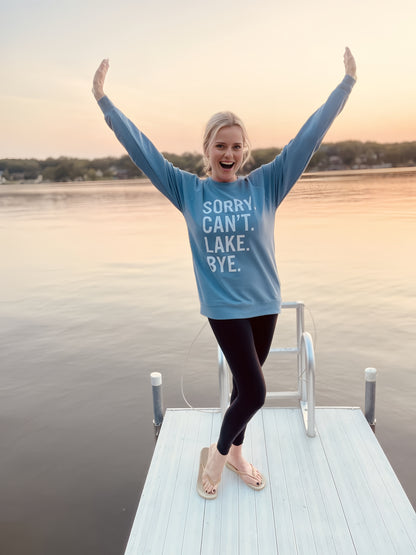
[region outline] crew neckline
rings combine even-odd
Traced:
[[[239,182],[241,178],[240,176],[237,176],[237,178],[235,181],[229,182],[222,182],[214,180],[212,177],[208,177],[208,181],[209,179],[213,184],[223,186],[228,186],[233,185]]]

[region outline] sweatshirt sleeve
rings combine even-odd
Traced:
[[[113,131],[120,142],[125,148],[130,157],[137,167],[141,169],[161,193],[165,195],[181,212],[183,208],[183,172],[168,162],[152,143],[111,101],[106,95],[98,101],[98,103],[105,117],[106,122]]]
[[[288,143],[274,161],[261,167],[265,181],[271,185],[276,207],[280,204],[304,171],[313,155],[319,147],[325,135],[336,117],[342,110],[355,83],[355,79],[347,74],[343,80],[330,95],[327,100],[306,122],[293,140]]]

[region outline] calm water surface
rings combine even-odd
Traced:
[[[165,407],[185,406],[180,387],[182,376],[186,398],[194,406],[218,406],[216,347],[199,309],[185,226],[180,215],[148,182],[129,182],[0,186],[1,307],[0,320],[0,444],[0,552],[6,554],[59,555],[113,555],[123,553],[154,447],[149,372],[163,372]],[[284,300],[304,300],[307,306],[306,326],[315,338],[317,363],[317,402],[321,405],[362,406],[364,401],[364,368],[377,367],[377,436],[411,501],[416,507],[415,366],[416,312],[414,242],[416,235],[416,172],[389,174],[318,177],[300,182],[279,209],[276,234],[277,255]],[[270,358],[265,367],[266,379],[271,389],[283,389],[294,382],[288,361]],[[275,343],[287,346],[293,343],[293,318],[284,312],[279,320]]]

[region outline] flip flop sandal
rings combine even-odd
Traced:
[[[239,476],[243,481],[246,485],[255,490],[262,490],[265,486],[266,484],[264,476],[260,474],[261,478],[261,482],[256,484],[248,483],[243,477],[247,477],[253,480],[255,480],[254,476],[255,470],[254,466],[251,464],[252,472],[253,474],[249,474],[245,472],[241,471],[238,470],[235,466],[228,462],[226,462],[226,464],[227,468],[239,475]]]
[[[198,478],[197,485],[197,491],[199,495],[205,499],[216,499],[218,492],[218,484],[214,484],[211,480],[207,474],[207,478],[211,486],[215,488],[212,493],[208,493],[204,490],[202,476],[206,466],[209,452],[209,448],[202,448],[200,456],[200,461]]]

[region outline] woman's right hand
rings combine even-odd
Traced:
[[[349,75],[356,80],[357,80],[356,71],[356,63],[353,55],[348,47],[346,47],[345,50],[344,57],[344,61],[345,71],[347,75]]]
[[[105,96],[104,91],[104,83],[109,66],[109,59],[104,59],[101,63],[94,75],[92,91],[94,96],[97,101],[101,99],[101,98]]]

